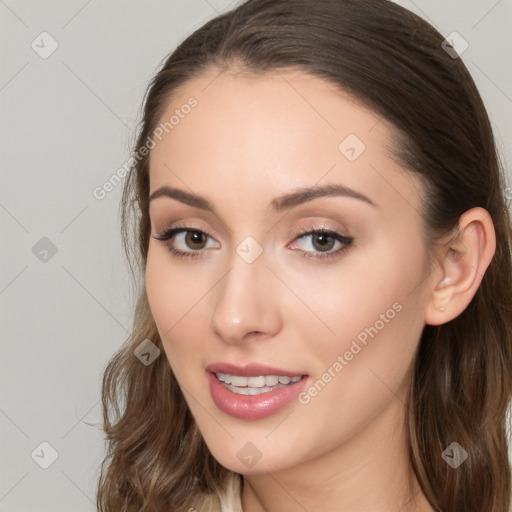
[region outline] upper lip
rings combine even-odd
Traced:
[[[206,367],[206,370],[215,373],[223,373],[233,375],[250,377],[253,376],[267,376],[271,375],[292,377],[300,375],[301,376],[306,374],[299,371],[292,371],[284,369],[256,363],[252,363],[245,365],[239,365],[226,362],[218,362],[210,364]]]

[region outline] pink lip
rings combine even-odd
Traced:
[[[258,395],[241,395],[230,390],[216,377],[215,373],[225,373],[244,376],[277,375],[282,376],[286,375],[291,377],[303,374],[257,364],[252,364],[242,367],[226,363],[219,363],[207,366],[210,391],[213,400],[216,406],[225,413],[237,418],[248,420],[262,419],[271,415],[282,409],[294,400],[305,388],[310,378],[305,377],[293,384]]]
[[[245,376],[249,377],[252,376],[265,376],[272,375],[293,377],[299,375],[304,375],[306,372],[295,371],[291,371],[279,368],[253,363],[243,366],[233,364],[224,362],[210,364],[205,369],[213,373],[224,373],[232,375]]]

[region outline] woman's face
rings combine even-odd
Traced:
[[[302,73],[288,72],[257,77],[218,71],[187,82],[169,105],[160,122],[173,121],[157,131],[150,160],[150,195],[166,187],[182,192],[156,197],[150,202],[151,234],[146,273],[147,297],[170,364],[208,447],[221,464],[234,471],[246,474],[286,469],[340,449],[356,434],[371,432],[371,444],[385,442],[398,421],[407,395],[411,366],[424,324],[429,280],[426,249],[422,240],[421,189],[415,178],[392,160],[389,150],[392,134],[386,122],[318,78]],[[186,229],[165,242],[155,239],[171,228]],[[186,253],[181,257],[171,253],[170,249]],[[236,368],[211,365],[227,363]]]

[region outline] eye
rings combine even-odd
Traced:
[[[296,240],[303,243],[301,248],[292,247],[292,249],[301,251],[303,257],[321,259],[326,259],[335,257],[347,250],[353,241],[352,237],[345,236],[337,231],[323,228],[313,230],[303,229],[300,236]],[[293,242],[292,246],[296,246],[298,242]],[[333,250],[336,246],[338,248]]]
[[[353,238],[344,235],[335,230],[331,230],[323,227],[315,230],[307,229],[303,229],[295,240],[290,246],[294,250],[299,251],[303,257],[323,260],[339,256],[342,252],[347,250],[352,243]],[[217,248],[220,246],[209,235],[202,230],[190,227],[178,226],[167,230],[158,236],[154,237],[157,240],[164,242],[169,251],[175,256],[179,258],[192,258],[205,257],[205,249]],[[296,248],[297,242],[304,242],[302,248]],[[213,243],[208,244],[209,240]]]
[[[208,239],[213,240],[208,234],[201,230],[188,227],[174,227],[166,231],[162,234],[154,238],[165,243],[168,249],[174,256],[182,258],[185,257],[195,258],[204,256],[203,253],[204,249],[211,248],[212,244],[208,245]]]

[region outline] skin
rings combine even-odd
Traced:
[[[407,486],[409,470],[402,425],[414,358],[424,324],[442,324],[460,315],[474,295],[496,248],[493,225],[486,211],[476,207],[460,217],[459,238],[436,249],[431,267],[422,232],[422,189],[414,176],[391,158],[389,150],[394,131],[384,120],[320,78],[294,71],[255,76],[231,69],[210,71],[184,85],[172,99],[161,120],[166,120],[193,95],[199,105],[151,150],[150,194],[165,184],[204,196],[216,207],[216,215],[165,197],[150,202],[151,234],[146,273],[146,287],[150,306],[170,364],[209,449],[221,465],[244,475],[243,508],[245,512],[349,510],[353,512],[432,511],[413,477]],[[402,308],[307,405],[295,401],[270,417],[254,421],[234,418],[218,409],[211,398],[204,367],[213,362],[263,363],[310,375],[311,382],[317,381],[349,348],[359,333],[373,324],[397,302]],[[321,197],[276,214],[269,209],[271,199],[299,188],[330,183],[345,185],[369,197],[376,207],[351,197]],[[347,250],[328,260],[302,257],[300,249],[314,256],[322,255],[322,248],[311,234],[300,240],[300,228],[316,229],[323,226],[354,238]],[[203,230],[209,237],[187,246],[183,233],[167,243],[152,238],[177,225]],[[337,148],[348,134],[356,134],[367,148],[354,162],[348,160]],[[250,264],[237,254],[236,247],[249,235],[262,247],[263,253]],[[263,456],[249,469],[236,453],[250,441]],[[188,252],[201,251],[203,257],[178,259],[169,252],[167,244]],[[342,244],[332,241],[325,249],[333,254]],[[447,276],[452,282],[440,286]]]

